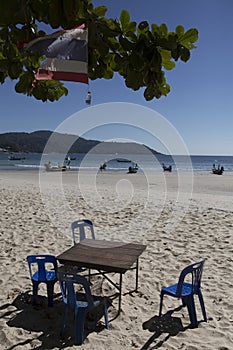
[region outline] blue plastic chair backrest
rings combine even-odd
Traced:
[[[90,231],[92,239],[95,239],[94,228],[92,221],[87,219],[80,219],[82,220],[77,220],[72,223],[71,226],[72,234],[73,244],[76,244],[77,243],[75,237],[75,229],[79,229],[79,237],[80,241],[86,238],[86,229],[88,229]]]
[[[84,289],[86,295],[86,299],[88,303],[88,307],[89,309],[93,307],[94,306],[93,297],[92,298],[90,287],[88,282],[85,277],[80,275],[74,274],[67,272],[58,272],[58,277],[60,284],[62,293],[63,301],[67,304],[73,307],[77,306],[76,305],[77,297],[75,291],[74,285],[76,284],[78,285],[82,285]]]
[[[176,294],[177,297],[180,297],[182,292],[182,286],[185,281],[186,277],[191,274],[192,293],[195,294],[197,293],[201,286],[201,279],[202,275],[203,267],[205,260],[202,260],[202,261],[195,263],[192,264],[183,269],[180,275],[177,287]]]
[[[46,265],[47,263],[51,263],[52,264],[55,271],[57,270],[57,261],[55,257],[56,256],[51,255],[44,254],[40,255],[31,255],[27,256],[27,260],[29,268],[31,279],[33,274],[32,268],[32,264],[37,264],[38,272],[38,281],[42,281],[40,282],[46,281]]]

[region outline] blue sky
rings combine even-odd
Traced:
[[[191,51],[191,59],[186,63],[178,62],[175,69],[166,73],[167,80],[171,87],[171,93],[166,97],[148,102],[144,100],[143,89],[136,92],[130,90],[125,87],[123,79],[117,75],[111,80],[101,80],[90,82],[90,87],[92,94],[92,104],[93,118],[100,118],[94,113],[96,105],[114,102],[121,102],[140,105],[158,112],[174,127],[184,140],[190,154],[217,155],[233,155],[233,139],[232,135],[233,125],[233,27],[232,19],[233,0],[146,0],[142,1],[128,0],[111,1],[107,0],[93,0],[94,5],[106,5],[108,9],[107,16],[115,18],[120,16],[121,9],[126,9],[130,12],[131,20],[138,22],[146,20],[150,23],[167,23],[170,32],[174,30],[177,25],[183,25],[187,30],[193,27],[197,28],[199,32],[199,39],[197,43],[197,49]],[[87,107],[85,101],[87,88],[85,84],[75,83],[65,83],[69,90],[69,95],[54,103],[44,103],[14,92],[14,82],[9,81],[0,87],[0,101],[1,105],[0,124],[0,133],[16,131],[54,130],[71,115]],[[105,140],[111,137],[111,126],[102,128],[101,133],[94,130],[88,134],[92,138]],[[146,134],[142,142],[151,147],[156,147]],[[136,128],[130,128],[128,138],[135,139]],[[135,118],[143,118],[140,107],[140,114],[135,114]]]

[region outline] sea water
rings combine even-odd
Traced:
[[[107,163],[106,171],[120,171],[125,172],[133,164],[137,163],[140,172],[141,171],[162,172],[162,162],[167,166],[172,164],[172,171],[176,172],[177,171],[188,172],[192,171],[197,172],[210,172],[214,164],[223,166],[226,172],[233,172],[233,156],[200,156],[196,155],[190,156],[174,156],[159,154],[155,155],[151,154],[118,155],[102,154],[71,154],[70,171],[97,171],[102,163]],[[37,154],[16,154],[17,157],[26,158],[19,160],[9,160],[9,154],[3,153],[0,156],[0,170],[45,170],[44,163],[50,161],[52,165],[63,165],[68,163],[64,155],[54,153],[45,155]],[[125,162],[118,162],[119,159],[125,159]]]

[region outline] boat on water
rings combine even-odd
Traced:
[[[138,169],[138,165],[136,164],[131,164],[133,165],[128,168],[128,173],[137,173]]]
[[[68,168],[64,165],[65,166],[58,166],[60,165],[54,166],[53,167],[49,161],[48,163],[43,164],[45,165],[45,170],[49,172],[55,172],[59,171],[57,172],[66,171],[67,169]]]
[[[127,163],[131,163],[131,160],[122,158],[117,158],[116,161],[119,162]]]
[[[27,158],[25,157],[21,157],[12,155],[7,158],[10,160],[24,160]]]
[[[162,163],[162,167],[164,171],[172,172],[172,166],[171,165],[167,166],[166,167],[164,163]]]
[[[218,166],[217,168],[214,163],[212,170],[212,172],[213,174],[222,175],[224,171],[224,167],[219,165]]]
[[[67,156],[69,157],[65,157],[65,160],[71,161],[76,160],[76,157],[71,157]]]

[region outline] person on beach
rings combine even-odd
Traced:
[[[100,166],[99,170],[100,168],[100,171],[105,170],[106,170],[107,164],[105,162],[101,165]]]
[[[68,156],[67,164],[67,168],[71,169],[70,168],[71,158],[69,157]]]

